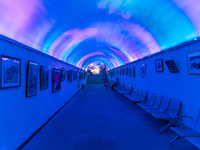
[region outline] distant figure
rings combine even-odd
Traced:
[[[114,87],[118,86],[119,84],[118,78],[116,78],[116,82],[115,80],[114,85],[113,83],[111,87],[113,91]]]
[[[90,69],[86,72],[88,72],[88,75],[93,75],[92,71]]]
[[[108,84],[108,80],[107,75],[104,79],[104,85],[106,88],[107,89]]]

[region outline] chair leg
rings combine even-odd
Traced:
[[[124,99],[126,99],[125,95],[123,98]]]
[[[170,146],[173,147],[173,142],[174,142],[180,138],[182,137],[179,135],[178,134],[175,138],[170,141]]]
[[[137,112],[138,115],[139,113],[139,112],[143,110],[141,107]]]
[[[169,121],[169,123],[161,129],[159,131],[160,135],[161,133],[162,132],[169,128],[173,125],[172,121]]]
[[[138,109],[137,108],[141,109],[137,104],[133,109],[134,111]]]

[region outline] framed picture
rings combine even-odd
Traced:
[[[70,70],[68,70],[66,71],[67,77],[67,81],[70,81],[70,77],[71,73],[70,75]]]
[[[126,74],[128,77],[128,67],[126,67]]]
[[[16,87],[20,87],[21,85],[21,60],[17,58],[7,57],[9,56],[3,56],[2,54],[1,59],[1,87],[2,89],[7,88]]]
[[[191,74],[200,74],[200,51],[194,51],[196,52],[191,52],[187,54],[187,59],[188,69],[188,73]]]
[[[27,77],[26,90],[26,97],[29,97],[37,95],[38,80],[38,76],[39,64],[35,62],[29,60],[28,63]]]
[[[146,63],[142,63],[141,65],[140,63],[140,71],[141,77],[146,77]]]
[[[70,83],[72,83],[73,77],[73,72],[74,71],[70,70]]]
[[[82,79],[81,75],[83,74],[80,72],[79,73],[78,80],[81,81]]]
[[[54,67],[53,72],[53,76],[52,80],[53,78],[52,89],[53,94],[54,93],[60,90],[61,90],[61,74],[62,70],[60,69],[55,69]]]
[[[66,76],[66,69],[64,68],[62,68],[61,81],[64,81]]]
[[[131,77],[131,67],[128,68],[129,72],[129,77]]]
[[[74,82],[77,78],[78,80],[78,72],[77,71],[73,71],[73,80]]]
[[[81,75],[83,81],[84,78],[84,74],[86,73],[82,72],[82,77]]]
[[[169,61],[165,61],[168,68],[171,73],[178,73],[179,72],[174,61],[172,60],[167,60]]]
[[[123,67],[122,69],[122,73],[124,76],[125,73],[123,72],[125,72]]]
[[[163,64],[163,60],[161,59],[157,59],[156,61],[155,59],[155,64],[156,72],[163,72],[164,71]]]
[[[136,68],[132,67],[132,77],[135,77],[135,69]]]
[[[120,69],[120,75],[122,75],[122,69]]]
[[[84,72],[84,81],[86,78],[86,72]]]
[[[46,65],[41,65],[40,68],[40,90],[44,90],[48,88],[49,76],[49,69],[50,67]]]

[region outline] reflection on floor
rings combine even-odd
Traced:
[[[102,84],[91,84],[86,86],[86,88],[82,90],[41,130],[23,149],[26,150],[184,150],[189,150],[196,149],[191,144],[181,139],[174,143],[174,148],[170,147],[169,141],[177,135],[170,130],[165,131],[163,135],[159,135],[158,130],[166,124],[166,122],[154,119],[153,117],[142,111],[138,116],[133,109],[135,105],[127,100],[123,102],[122,96],[108,89],[106,90]]]

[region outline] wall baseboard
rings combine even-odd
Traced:
[[[70,102],[80,91],[81,89],[72,97],[70,98],[72,99],[70,99],[60,108],[47,120],[44,124],[33,133],[30,137],[17,148],[17,150],[21,150],[24,146],[25,148],[25,145],[29,142],[43,129],[53,118],[55,116]]]

